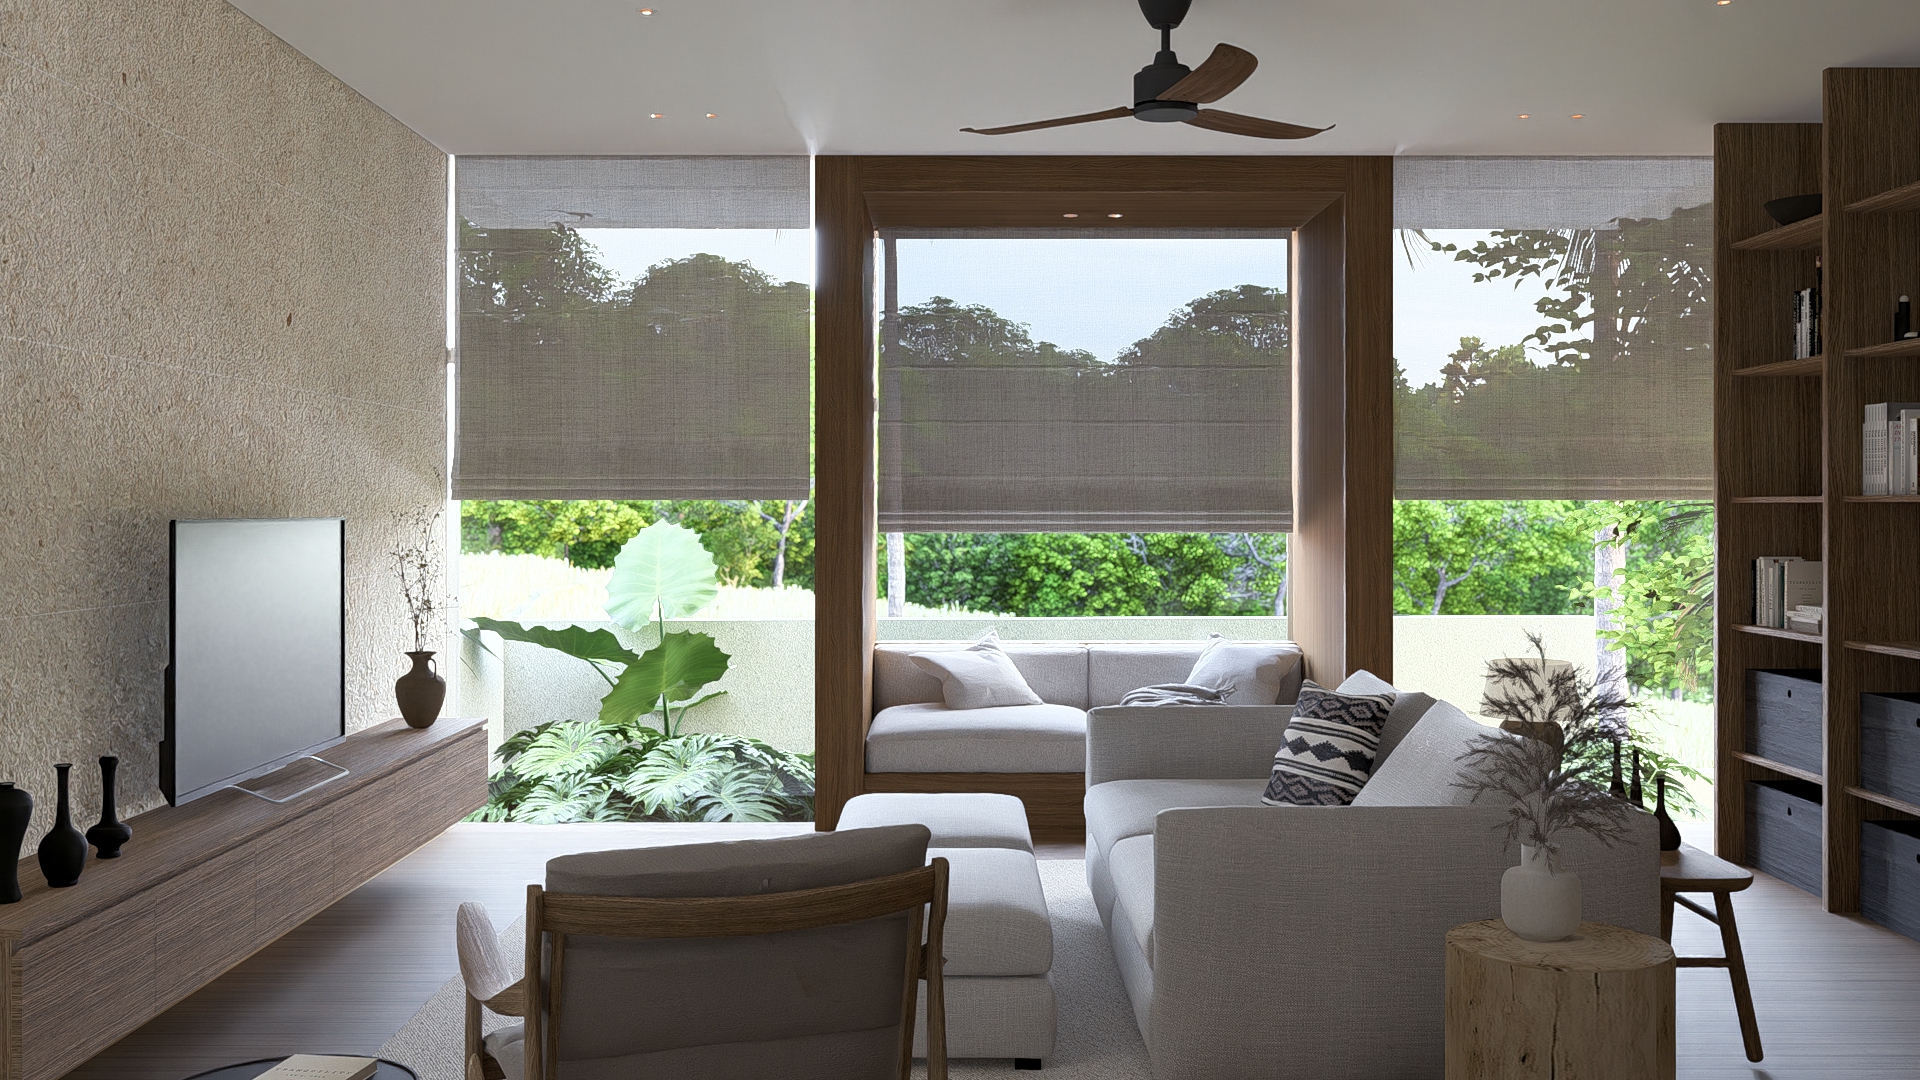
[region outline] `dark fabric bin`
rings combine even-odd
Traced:
[[[1861,828],[1861,912],[1868,919],[1911,938],[1920,939],[1920,822],[1896,821],[1865,821]]]
[[[1751,866],[1818,896],[1822,894],[1822,867],[1821,786],[1797,779],[1777,780],[1748,781],[1746,787],[1747,859]]]
[[[1861,787],[1913,803],[1920,803],[1920,693],[1862,693],[1861,698]]]
[[[1746,750],[1764,758],[1813,773],[1824,773],[1821,669],[1749,669],[1746,674]]]

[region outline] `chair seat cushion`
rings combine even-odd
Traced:
[[[928,858],[943,857],[949,861],[949,899],[944,934],[945,975],[954,976],[1025,976],[1049,972],[1053,957],[1051,926],[1034,856],[1027,852],[1001,848],[929,848]]]
[[[923,824],[931,831],[931,848],[1003,848],[1031,852],[1033,844],[1022,801],[1012,795],[985,793],[865,793],[846,802],[837,825],[840,830],[902,824]]]
[[[1135,779],[1113,781],[1097,785],[1087,792],[1084,805],[1089,832],[1101,855],[1107,855],[1120,840],[1154,833],[1154,819],[1161,810],[1180,807],[1237,806],[1260,806],[1266,779]]]
[[[1125,910],[1128,924],[1142,953],[1151,967],[1154,961],[1153,937],[1154,915],[1154,839],[1151,834],[1126,838],[1116,843],[1110,854],[1109,870],[1114,884],[1117,906]]]
[[[1086,712],[1070,706],[1047,704],[956,710],[935,704],[904,704],[884,709],[874,717],[867,739],[867,772],[963,772],[986,773],[1084,772]]]

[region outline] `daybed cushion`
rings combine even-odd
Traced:
[[[1432,705],[1401,742],[1392,759],[1379,766],[1351,805],[1360,806],[1443,806],[1468,805],[1472,800],[1467,792],[1452,785],[1466,774],[1458,759],[1477,740],[1485,736],[1512,737],[1492,727],[1477,722],[1449,702],[1439,701]]]
[[[910,660],[918,668],[940,681],[944,703],[950,708],[963,710],[996,707],[1044,704],[1042,698],[1033,691],[1001,646],[997,634],[991,632],[964,650],[935,650],[911,655]]]
[[[1087,709],[1087,649],[1080,645],[1053,645],[1008,641],[1001,646],[1032,690],[1046,702]],[[873,658],[874,707],[877,711],[903,704],[944,702],[940,680],[919,669],[911,659],[912,654],[967,650],[974,642],[949,641],[945,642],[887,642],[876,645]]]
[[[949,709],[943,705],[918,703],[889,707],[875,716],[867,736],[866,769],[869,773],[904,772],[1026,773],[1039,772],[1084,772],[1086,715],[1079,707],[1049,704],[964,710]]]
[[[1004,848],[1032,852],[1033,844],[1022,801],[1011,795],[986,793],[865,793],[846,802],[836,827],[841,830],[910,823],[924,824],[931,832],[930,846],[941,848]]]
[[[1300,653],[1280,650],[1269,644],[1237,642],[1215,633],[1209,639],[1191,671],[1183,681],[1187,684],[1230,691],[1226,703],[1233,706],[1252,706],[1277,704],[1289,671],[1300,665]]]
[[[1179,807],[1234,806],[1260,806],[1266,778],[1249,779],[1149,779],[1119,780],[1097,785],[1087,791],[1084,804],[1089,831],[1100,854],[1108,854],[1118,842],[1134,836],[1152,836],[1155,818],[1161,810]]]
[[[948,976],[1020,976],[1045,974],[1051,969],[1053,950],[1050,922],[1034,856],[1027,852],[1001,848],[928,848],[928,858],[945,857],[949,862],[949,896],[942,951],[947,960],[943,972]]]
[[[1205,647],[1205,641],[1188,642],[1135,642],[1097,643],[1086,646],[1089,707],[1117,705],[1127,693],[1145,686],[1184,682],[1193,665]]]

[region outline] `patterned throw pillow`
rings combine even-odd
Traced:
[[[1342,694],[1309,681],[1304,682],[1292,717],[1284,733],[1262,801],[1269,805],[1346,805],[1354,799],[1369,778],[1379,745],[1379,736],[1392,710],[1395,694]]]

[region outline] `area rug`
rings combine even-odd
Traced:
[[[1058,1000],[1058,1038],[1055,1052],[1039,1075],[1057,1080],[1151,1080],[1151,1067],[1103,928],[1085,880],[1084,864],[1077,860],[1045,860],[1038,863],[1054,936],[1053,978]],[[461,1052],[464,998],[458,978],[446,982],[377,1054],[409,1066],[424,1080],[464,1080]],[[949,1072],[957,1078],[1014,1076],[1009,1060],[955,1060]],[[502,933],[503,953],[517,969],[524,939],[523,922],[517,921]],[[510,1021],[488,1015],[488,1030]],[[925,1077],[924,1067],[916,1067],[915,1077]]]

